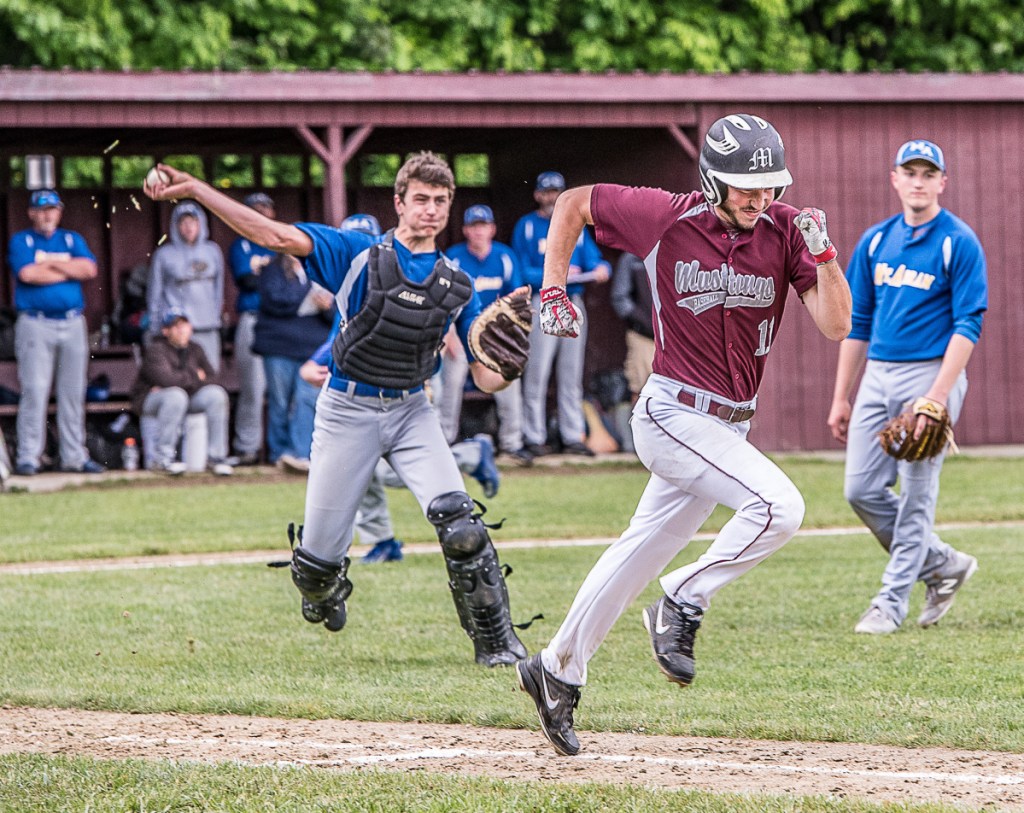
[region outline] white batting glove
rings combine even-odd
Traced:
[[[837,252],[829,238],[827,232],[825,211],[815,208],[803,208],[793,221],[800,231],[810,252],[818,264],[823,264],[836,258]]]
[[[574,338],[579,336],[582,323],[582,318],[562,287],[541,288],[540,295],[541,304],[540,319],[541,328],[544,333],[560,337]]]

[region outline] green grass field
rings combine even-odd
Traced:
[[[287,571],[247,565],[0,577],[0,702],[10,705],[477,724],[536,730],[535,712],[508,670],[481,670],[456,620],[439,554],[385,566],[354,566],[349,626],[336,637],[302,621]],[[921,630],[911,624],[882,639],[853,635],[852,626],[877,588],[885,556],[868,534],[799,538],[718,596],[697,640],[698,680],[684,694],[668,686],[652,662],[638,610],[659,593],[655,582],[625,614],[594,658],[576,721],[582,740],[602,731],[944,746],[1024,752],[1024,683],[1020,679],[1021,585],[1024,581],[1024,525],[950,530],[943,538],[979,557],[981,568],[939,629]],[[492,783],[516,802],[492,807],[461,802],[496,791],[485,782],[419,775],[318,776],[309,771],[123,763],[19,756],[0,758],[0,810],[469,810],[660,810],[686,799],[684,810],[881,810],[865,803],[820,799],[770,800],[604,787],[554,787],[539,783]],[[301,519],[302,485],[203,481],[188,485],[88,489],[48,495],[18,494],[2,496],[1,562],[173,552],[283,548],[285,521]],[[487,518],[510,518],[495,538],[613,536],[625,525],[646,479],[637,467],[510,472]],[[601,547],[508,550],[502,558],[516,569],[509,582],[514,617],[546,616],[521,635],[532,652],[547,643]],[[1020,461],[960,458],[946,464],[940,522],[1022,521]],[[808,501],[806,528],[856,524],[842,499],[840,464],[782,459]],[[407,492],[392,492],[399,535],[410,541],[434,538]],[[110,790],[112,803],[89,806],[80,791],[83,776]],[[692,543],[676,564],[698,556],[707,543]],[[328,804],[356,792],[360,803]],[[910,612],[914,619],[922,601],[919,587]],[[154,776],[178,792],[162,791]]]

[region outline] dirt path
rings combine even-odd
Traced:
[[[3,707],[0,711],[0,753],[34,753],[90,756],[107,759],[178,759],[215,763],[229,760],[251,765],[298,764],[345,771],[366,770],[429,771],[470,776],[567,782],[594,781],[665,788],[866,798],[876,802],[942,802],[975,809],[987,806],[1003,810],[1024,810],[1024,755],[933,748],[913,749],[851,744],[758,741],[579,732],[583,750],[576,758],[557,757],[537,730],[525,731],[435,724],[289,720],[232,716],[121,713]]]

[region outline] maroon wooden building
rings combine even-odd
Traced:
[[[121,275],[148,257],[166,229],[168,206],[151,204],[138,190],[148,161],[174,155],[197,156],[208,179],[216,181],[225,156],[248,166],[252,184],[227,190],[239,196],[265,187],[277,201],[280,218],[338,221],[349,211],[366,211],[392,221],[391,192],[368,168],[392,166],[408,152],[429,148],[474,169],[459,189],[447,240],[458,241],[462,210],[475,202],[489,203],[498,218],[499,239],[509,239],[516,218],[532,208],[533,179],[543,169],[561,170],[571,185],[609,181],[686,191],[697,187],[696,159],[700,135],[711,122],[730,111],[763,115],[781,130],[795,181],[786,201],[826,209],[831,236],[846,258],[864,228],[897,210],[898,202],[888,185],[892,158],[898,145],[912,137],[931,138],[945,148],[951,178],[942,203],[973,226],[985,247],[989,261],[990,301],[983,337],[969,368],[970,392],[957,435],[964,445],[1021,443],[1024,436],[1024,367],[1014,347],[1024,332],[1024,300],[1018,280],[1019,224],[1024,221],[1024,75],[748,75],[724,76],[264,73],[115,73],[0,69],[0,243],[26,224],[27,193],[21,173],[25,155],[49,154],[56,157],[58,187],[68,159],[94,158],[98,177],[91,185],[61,189],[67,203],[64,226],[83,232],[100,261],[101,278],[90,287],[89,322],[95,330],[114,304]],[[838,347],[822,339],[793,296],[787,318],[772,351],[752,437],[766,450],[838,449],[825,428]],[[588,374],[620,366],[624,353],[622,332],[603,286],[588,292],[591,320]],[[299,176],[282,185],[265,170],[267,156],[296,156]],[[136,157],[138,180],[126,184],[117,163]],[[10,271],[0,276],[0,302],[11,301]],[[212,236],[226,249],[233,235],[215,223]]]

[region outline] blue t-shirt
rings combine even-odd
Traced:
[[[96,259],[84,240],[77,232],[58,228],[48,239],[32,229],[20,231],[12,236],[9,243],[8,263],[15,278],[15,307],[17,311],[40,311],[47,315],[58,316],[70,310],[84,310],[84,298],[80,280],[69,280],[41,285],[23,282],[17,276],[25,266],[52,260],[67,260],[75,258]]]
[[[523,282],[532,286],[534,292],[539,291],[542,285],[544,259],[550,220],[534,211],[520,218],[515,227],[513,234],[512,247],[518,256]],[[607,266],[610,274],[610,265],[602,258],[599,247],[587,228],[583,228],[570,259],[570,264],[588,272],[603,264]],[[583,283],[567,284],[567,292],[570,296],[583,292]]]
[[[987,280],[985,255],[979,240],[969,226],[944,208],[932,221],[916,227],[909,226],[900,213],[868,229],[857,244],[847,269],[853,300],[851,338],[869,342],[868,357],[874,360],[893,362],[919,361],[943,357],[952,334],[959,334],[976,343],[980,336],[983,316],[987,308]]]
[[[383,236],[376,237],[353,231],[344,231],[322,224],[301,222],[294,224],[308,235],[313,243],[313,252],[304,259],[306,271],[310,279],[335,294],[339,315],[328,341],[332,342],[341,324],[350,320],[362,307],[366,299],[367,279],[366,269],[370,247],[383,240]],[[413,253],[396,239],[393,244],[401,271],[411,282],[421,283],[429,276],[441,255],[440,251]],[[469,302],[454,314],[456,330],[470,359],[474,358],[469,348],[468,340],[469,326],[481,311],[480,300],[474,292]],[[328,363],[332,378],[332,387],[343,389],[344,378],[330,357]],[[441,362],[439,355],[435,371]]]
[[[474,286],[482,308],[486,308],[500,296],[506,295],[522,285],[521,277],[516,256],[511,248],[499,242],[493,242],[490,253],[482,261],[470,252],[467,243],[459,243],[449,248],[445,254],[454,265],[467,273],[473,280]]]
[[[244,276],[251,274],[257,274],[270,262],[274,255],[273,251],[239,236],[231,245],[229,252],[229,262],[232,275],[236,283]],[[237,313],[259,310],[260,299],[258,290],[246,291],[239,289],[239,293],[236,303]]]

